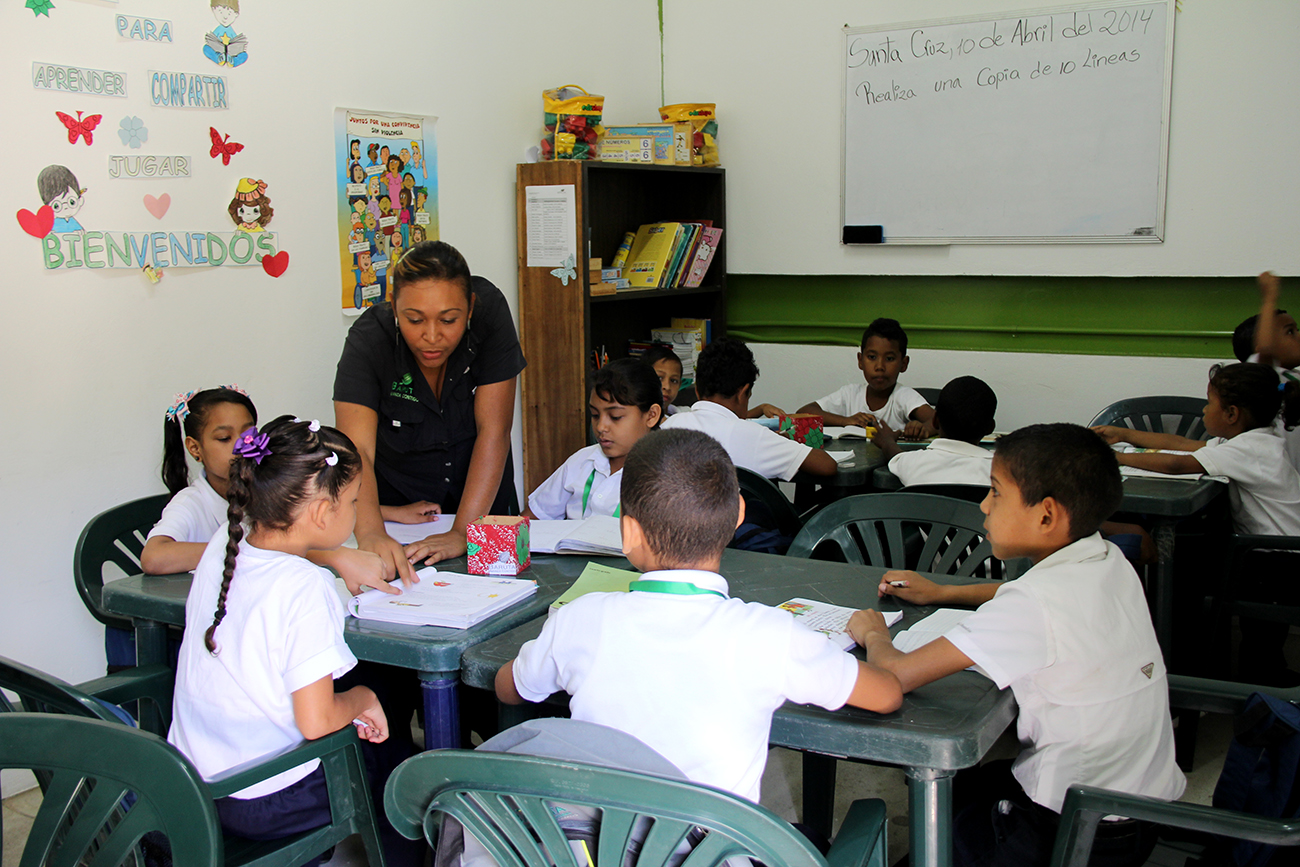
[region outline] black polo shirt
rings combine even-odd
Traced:
[[[477,431],[473,408],[476,386],[509,380],[526,366],[510,311],[500,290],[484,278],[473,276],[474,308],[465,336],[447,359],[441,401],[436,398],[410,350],[400,337],[390,304],[386,302],[367,309],[350,328],[337,368],[333,400],[369,407],[378,413],[375,459],[375,472],[381,505],[401,505],[422,500],[437,502],[449,513],[456,510],[464,487]],[[505,488],[512,483],[509,460],[492,512],[503,513]]]

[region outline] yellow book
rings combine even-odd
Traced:
[[[625,271],[630,289],[650,289],[657,288],[664,270],[671,256],[681,224],[676,222],[644,224],[638,230]]]

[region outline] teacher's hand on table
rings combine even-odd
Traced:
[[[454,528],[445,533],[430,536],[422,540],[405,546],[404,553],[411,563],[423,563],[423,565],[430,565],[443,560],[464,555],[467,549],[467,541],[464,531]]]
[[[401,544],[394,540],[386,534],[358,536],[358,550],[372,553],[378,556],[383,566],[385,580],[391,580],[395,577],[400,578],[404,586],[410,586],[419,580],[411,563],[408,559]]]
[[[429,522],[442,512],[441,506],[437,503],[426,501],[420,501],[402,506],[381,506],[381,514],[384,520],[407,524],[413,524]]]

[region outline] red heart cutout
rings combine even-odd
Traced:
[[[264,256],[261,260],[262,267],[267,274],[273,277],[279,277],[286,271],[289,264],[289,256],[288,252],[283,250],[276,254]]]
[[[51,207],[45,204],[34,215],[30,210],[20,209],[17,213],[17,218],[23,230],[34,237],[43,238],[51,232],[54,221],[54,215]]]

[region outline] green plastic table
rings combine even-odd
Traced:
[[[1157,560],[1148,590],[1148,599],[1157,636],[1162,649],[1169,660],[1173,648],[1174,612],[1174,558],[1177,523],[1201,512],[1226,493],[1227,484],[1207,478],[1189,479],[1125,476],[1123,480],[1123,498],[1117,517],[1131,517],[1148,524],[1157,547]],[[874,487],[881,491],[893,491],[902,488],[901,480],[884,466],[873,471]]]
[[[467,648],[539,616],[579,575],[587,562],[584,558],[538,554],[521,577],[538,581],[538,594],[468,629],[405,626],[345,617],[345,639],[355,655],[361,659],[417,670],[422,689],[426,749],[461,747],[458,687],[462,654]],[[135,626],[138,662],[142,664],[166,662],[167,625],[184,625],[184,611],[192,577],[190,573],[164,576],[133,575],[104,585],[103,605],[111,613],[131,618]],[[438,564],[445,571],[465,573],[467,561],[462,557]]]
[[[1000,690],[984,676],[966,670],[909,693],[898,711],[884,715],[848,707],[832,712],[805,705],[786,704],[775,714],[769,742],[817,755],[805,758],[804,821],[829,835],[833,802],[834,763],[825,755],[902,766],[909,778],[910,844],[912,864],[933,867],[951,865],[951,780],[956,771],[976,764],[1016,716],[1016,705],[1010,690]],[[875,589],[885,569],[727,550],[721,566],[734,597],[775,605],[797,596],[850,606],[880,608]],[[466,685],[491,690],[497,669],[514,657],[522,643],[538,635],[544,621],[536,619],[469,648],[462,659],[461,677]],[[889,610],[903,609],[904,618],[892,631],[902,630],[935,609],[888,601],[882,606]],[[938,582],[967,582],[945,576],[930,576]]]

